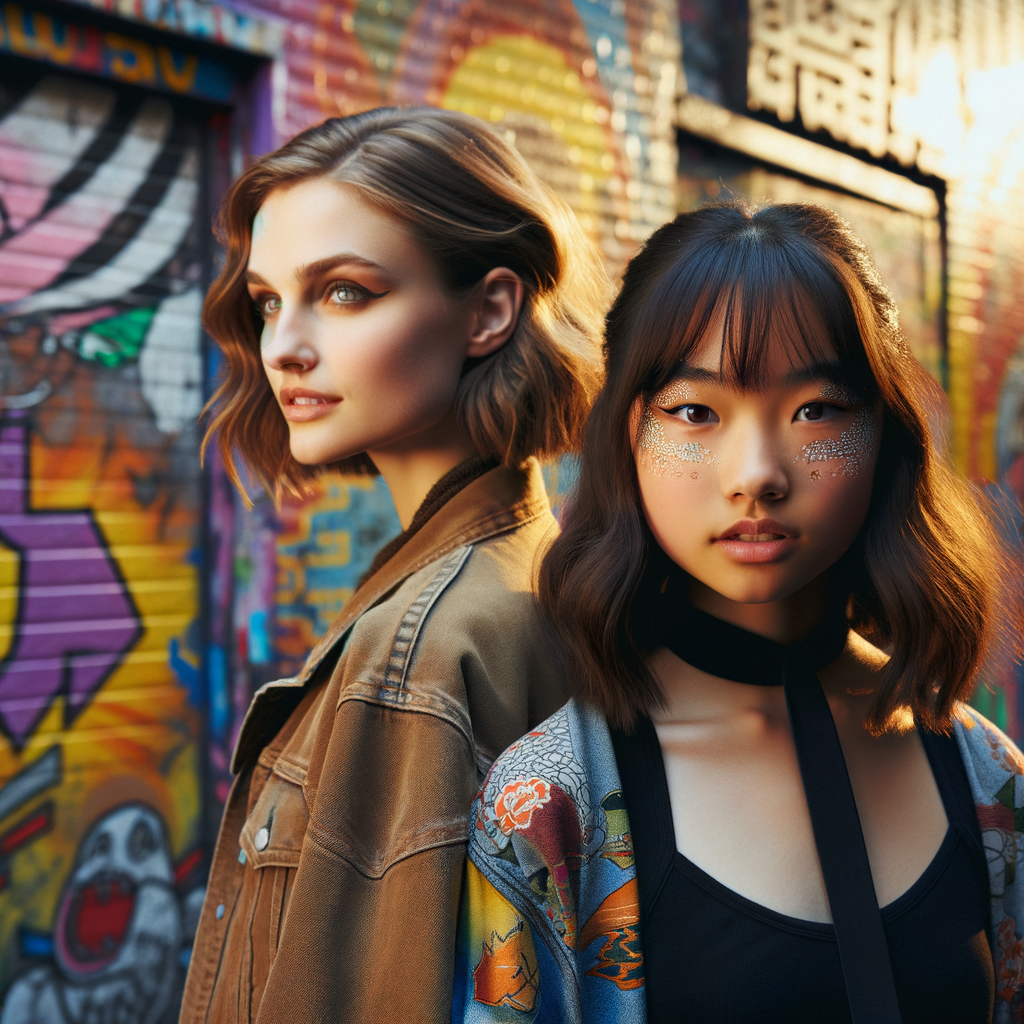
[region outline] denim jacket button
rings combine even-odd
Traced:
[[[255,834],[253,841],[255,847],[257,851],[263,851],[267,846],[269,842],[269,830],[265,827],[261,827]]]

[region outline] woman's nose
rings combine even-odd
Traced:
[[[313,368],[317,362],[316,348],[308,334],[308,327],[300,313],[287,310],[283,308],[275,319],[265,323],[260,339],[261,357],[266,367],[279,371],[305,372]]]
[[[725,451],[717,453],[721,466],[721,478],[726,497],[740,497],[752,500],[780,500],[788,495],[790,481],[787,462],[781,446],[768,430],[749,428],[730,438]]]

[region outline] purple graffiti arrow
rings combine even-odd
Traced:
[[[18,605],[14,638],[6,658],[0,664],[0,727],[20,750],[58,693],[65,695],[65,725],[69,725],[142,634],[139,615],[91,511],[34,511],[29,508],[29,423],[23,412],[6,412],[0,423],[0,537],[20,554]]]

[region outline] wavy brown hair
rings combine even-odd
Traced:
[[[772,343],[799,344],[820,359],[823,339],[835,350],[845,382],[884,407],[882,439],[869,512],[855,544],[829,575],[849,585],[851,625],[891,654],[867,723],[876,732],[886,728],[899,710],[909,707],[923,728],[947,729],[956,703],[969,695],[993,632],[1005,563],[994,530],[967,483],[951,467],[930,436],[925,403],[937,387],[910,352],[900,332],[897,310],[863,243],[844,221],[823,207],[786,203],[754,210],[737,201],[682,214],[656,232],[629,265],[621,292],[606,319],[606,383],[587,424],[577,489],[563,513],[563,531],[546,556],[540,576],[540,599],[563,644],[567,669],[577,696],[599,707],[614,726],[626,727],[663,699],[646,661],[658,643],[648,630],[649,610],[665,573],[658,568],[663,557],[644,519],[630,434],[630,414],[638,398],[648,402],[701,342],[718,311],[726,313],[722,372],[742,387],[755,386]],[[809,299],[826,329],[826,339],[815,336],[812,319],[800,311]]]
[[[600,323],[609,298],[608,281],[596,247],[583,232],[568,206],[540,181],[514,149],[484,122],[460,113],[429,108],[382,108],[347,117],[330,119],[299,134],[280,149],[254,162],[232,186],[220,210],[216,231],[225,253],[223,268],[209,290],[203,310],[203,325],[223,351],[226,371],[207,409],[213,411],[203,448],[216,436],[231,479],[241,488],[234,455],[238,452],[254,476],[269,490],[301,491],[309,478],[324,468],[301,465],[290,454],[287,425],[270,388],[259,354],[260,323],[245,282],[254,216],[272,191],[321,177],[354,187],[367,202],[405,223],[438,267],[443,284],[455,297],[469,289],[494,267],[511,268],[524,282],[524,301],[514,333],[496,353],[466,366],[455,399],[456,414],[479,454],[516,466],[532,455],[550,457],[575,448],[600,379]],[[356,453],[331,467],[350,472],[376,472],[365,453]]]

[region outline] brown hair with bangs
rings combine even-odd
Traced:
[[[956,702],[968,697],[992,635],[1005,564],[993,527],[969,488],[935,447],[926,416],[927,399],[938,387],[912,355],[900,333],[897,310],[864,245],[845,222],[826,209],[808,204],[780,204],[755,210],[737,201],[682,214],[656,232],[628,266],[622,289],[606,320],[606,387],[595,404],[586,429],[578,486],[563,515],[563,531],[548,553],[541,569],[539,597],[564,647],[566,668],[577,696],[601,709],[613,726],[628,727],[638,714],[660,705],[663,696],[646,662],[657,642],[648,632],[649,611],[665,574],[657,566],[663,556],[644,519],[630,434],[632,409],[666,386],[724,309],[723,375],[741,388],[756,388],[771,344],[802,345],[814,359],[820,358],[822,346],[804,309],[809,300],[841,367],[842,382],[884,406],[882,437],[870,509],[857,540],[832,573],[850,585],[850,625],[891,654],[869,716],[868,727],[877,732],[895,724],[897,712],[908,707],[923,728],[948,729]]]
[[[324,468],[301,465],[290,454],[287,426],[263,370],[259,347],[260,323],[245,282],[254,216],[272,191],[321,177],[354,187],[367,202],[405,222],[438,267],[442,281],[455,297],[469,289],[494,267],[508,267],[524,281],[524,300],[515,332],[496,353],[466,366],[455,399],[456,414],[480,455],[498,457],[505,465],[518,465],[531,455],[550,457],[575,447],[600,380],[600,328],[608,296],[608,281],[596,247],[583,232],[568,206],[540,181],[514,149],[482,121],[460,113],[429,108],[382,108],[347,117],[331,119],[303,132],[276,151],[254,162],[228,191],[218,219],[218,235],[225,252],[224,266],[209,290],[203,310],[203,325],[224,352],[225,374],[207,409],[214,410],[203,448],[216,436],[231,479],[241,488],[234,457],[238,451],[254,476],[269,490],[302,491],[309,478]],[[361,452],[330,467],[350,472],[375,473],[371,461]]]

